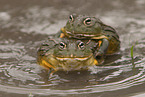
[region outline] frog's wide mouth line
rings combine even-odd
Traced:
[[[87,33],[86,35],[84,31],[84,34],[83,32],[78,32],[76,33],[74,35],[72,32],[66,31],[63,33],[67,36],[72,37],[79,37],[77,38],[81,37],[84,38],[88,37],[92,39],[101,39],[105,38],[107,39],[109,38],[104,35],[97,34],[91,35]],[[79,33],[79,34],[76,34],[78,33]],[[80,33],[82,33],[81,35]]]
[[[73,35],[73,32],[68,31],[64,31],[66,32],[66,34],[74,36],[79,36],[90,37],[97,36],[97,34],[93,35],[87,34],[89,33],[85,34],[85,32],[78,32]],[[77,34],[78,33],[80,34]],[[82,33],[82,34],[81,35],[81,33]],[[99,33],[99,35],[100,35],[100,34]]]
[[[97,33],[92,34],[93,32],[91,32],[91,34],[89,34],[88,32],[76,32],[74,33],[74,31],[73,32],[69,31],[64,28],[61,28],[61,30],[65,35],[70,37],[70,36],[74,36],[74,37],[98,37],[98,36],[102,36],[100,33],[98,34]],[[71,35],[69,36],[69,35]],[[78,33],[78,34],[77,34]],[[103,35],[104,36],[104,35]]]
[[[89,59],[94,56],[93,55],[92,53],[90,56],[84,57],[58,57],[54,56],[55,58],[56,59],[60,61],[75,60],[78,61],[84,61]]]

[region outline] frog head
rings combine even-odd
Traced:
[[[46,46],[46,43],[43,44],[38,51],[38,63],[43,66],[47,68],[55,70],[55,71],[60,70],[70,71],[75,70],[86,69],[90,66],[94,65],[98,65],[98,61],[94,58],[93,52],[91,48],[91,46],[95,46],[93,45],[97,43],[96,42],[90,43],[89,40],[84,40],[68,39],[62,38],[64,39],[54,40],[49,40]]]
[[[79,15],[73,14],[75,15],[71,15],[70,14],[69,19],[66,24],[61,30],[65,35],[71,37],[69,36],[74,37],[78,37],[76,38],[82,37],[80,38],[85,37],[83,38],[87,37],[90,37],[97,36],[101,35],[102,32],[100,31],[102,31],[101,24],[104,24],[97,18],[84,15]]]

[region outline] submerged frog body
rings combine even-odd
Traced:
[[[100,20],[98,18],[82,15],[70,15],[69,19],[64,27],[62,28],[61,29],[56,35],[56,37],[64,38],[64,37],[80,39],[87,39],[100,40],[99,45],[100,45],[100,49],[98,53],[103,54],[112,54],[118,51],[120,47],[120,43],[118,34],[117,33],[113,27],[112,29],[112,27],[105,24]]]
[[[68,39],[64,38],[60,39],[59,38],[57,39],[49,39],[45,42],[43,43],[39,49],[37,55],[38,53],[38,63],[46,68],[50,69],[54,71],[62,70],[66,71],[70,71],[77,70],[86,69],[90,66],[97,65],[99,64],[95,57],[95,54],[98,47],[98,43],[96,41],[90,40],[84,40]]]

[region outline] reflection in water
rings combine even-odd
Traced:
[[[55,6],[51,7],[44,3],[42,9],[39,5],[40,2],[38,2],[32,6],[29,2],[30,7],[26,6],[27,7],[17,7],[11,10],[7,11],[0,11],[0,28],[1,26],[0,35],[0,85],[0,91],[4,91],[10,93],[24,94],[28,94],[51,95],[59,95],[76,94],[103,93],[107,91],[120,91],[126,89],[133,92],[137,89],[129,90],[133,86],[139,87],[140,84],[144,86],[145,76],[145,40],[144,27],[145,25],[144,10],[141,12],[144,8],[144,4],[143,0],[137,0],[130,2],[130,0],[127,0],[123,2],[119,0],[115,1],[107,1],[103,3],[99,0],[90,0],[84,4],[82,0],[78,1],[78,0],[69,1],[61,0],[60,1],[56,0],[52,1],[48,4]],[[102,21],[114,27],[116,27],[121,39],[121,49],[120,54],[109,56],[109,58],[106,58],[106,62],[101,66],[96,66],[87,71],[63,72],[57,72],[51,77],[53,78],[48,79],[48,72],[39,66],[36,62],[36,48],[46,39],[48,34],[56,33],[66,22],[66,16],[73,12],[72,10],[77,13],[81,13],[95,15],[101,18]],[[130,54],[130,45],[135,42],[139,42],[134,46],[134,61],[135,67],[132,66]],[[128,11],[132,12],[136,12],[139,14],[133,13],[129,13]],[[73,9],[74,5],[78,10]],[[12,3],[12,7],[17,3]],[[81,7],[82,3],[85,7]],[[4,3],[0,3],[1,7],[2,5]],[[118,94],[121,95],[122,91]],[[96,7],[97,4],[99,4],[97,8]],[[64,5],[62,9],[60,8]],[[124,8],[124,10],[119,8]],[[95,6],[92,6],[93,3]],[[137,12],[140,11],[141,13]]]

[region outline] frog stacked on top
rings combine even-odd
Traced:
[[[117,52],[119,50],[120,46],[119,36],[118,35],[114,28],[105,24],[97,18],[83,15],[70,15],[69,19],[64,27],[51,39],[50,39],[43,44],[42,45],[38,51],[38,63],[43,66],[53,71],[62,70],[70,71],[75,70],[86,69],[90,66],[96,65],[100,65],[103,61],[103,56],[109,54],[113,54]]]
[[[97,18],[93,17],[91,17],[83,15],[70,15],[69,20],[67,22],[66,26],[65,26],[62,28],[61,29],[57,34],[57,36],[61,38],[65,37],[79,39],[90,39],[94,40],[99,41],[100,48],[97,55],[100,54],[112,54],[118,51],[120,47],[120,43],[118,34],[117,33],[113,27],[112,29],[112,27],[105,24]]]

